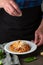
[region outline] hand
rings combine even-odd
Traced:
[[[43,27],[38,28],[35,32],[35,41],[34,42],[38,45],[36,46],[40,46],[43,45]]]
[[[13,16],[21,16],[22,15],[21,11],[16,3],[12,0],[0,0],[0,8],[4,8],[5,11],[9,14]]]

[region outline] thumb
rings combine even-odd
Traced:
[[[34,43],[37,44],[38,43],[38,39],[39,37],[38,33],[35,33],[35,38]]]

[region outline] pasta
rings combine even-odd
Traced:
[[[27,43],[20,40],[17,40],[17,41],[10,45],[9,50],[13,52],[20,52],[18,53],[26,52],[30,50],[30,46],[27,44],[25,44]]]

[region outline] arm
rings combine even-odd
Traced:
[[[43,45],[43,9],[42,12],[42,20],[40,25],[36,31],[35,32],[35,40],[34,40],[37,45],[38,46]],[[43,3],[43,0],[41,0],[42,1]]]

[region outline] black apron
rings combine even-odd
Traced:
[[[40,16],[42,16],[41,11],[41,6],[37,6],[35,7],[27,8],[21,9],[21,10],[23,14],[21,17],[10,16],[10,15],[6,13],[2,8],[0,11],[0,43],[11,41],[20,39],[25,40],[30,40],[34,39],[34,35],[37,28],[39,27],[41,20],[42,17]]]

